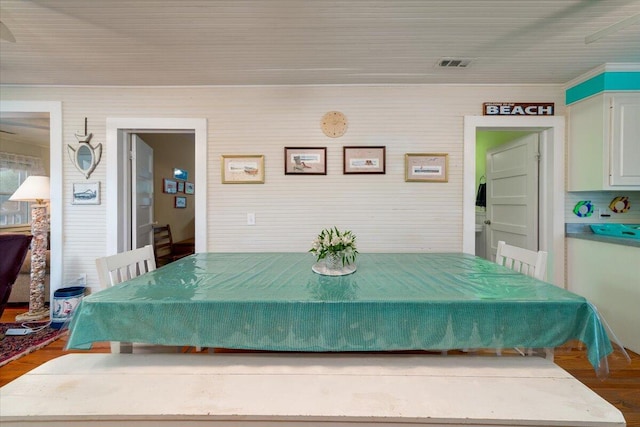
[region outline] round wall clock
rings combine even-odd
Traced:
[[[344,135],[347,129],[347,121],[346,116],[342,113],[338,111],[330,111],[324,115],[321,121],[321,128],[325,135],[334,138]]]

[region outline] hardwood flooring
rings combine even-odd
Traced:
[[[629,351],[630,363],[625,359],[620,351],[616,351],[609,359],[610,369],[609,375],[603,379],[598,377],[586,357],[586,352],[580,348],[579,343],[573,343],[556,351],[555,362],[596,393],[619,409],[623,413],[628,427],[640,427],[640,355]],[[62,338],[43,348],[10,363],[0,368],[0,387],[4,385],[44,363],[67,353],[82,353],[88,351],[64,350],[66,343],[66,335]],[[4,312],[0,321],[5,322],[14,322],[16,315],[25,311],[25,307],[7,307]],[[95,353],[106,353],[110,351],[108,343],[95,344],[88,352]],[[184,351],[194,351],[190,349]]]

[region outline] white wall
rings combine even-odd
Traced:
[[[88,131],[94,133],[92,143],[105,142],[105,122],[108,117],[178,117],[207,119],[208,145],[207,250],[215,251],[307,251],[313,238],[323,227],[336,226],[353,230],[357,236],[360,252],[387,252],[462,251],[463,133],[463,116],[481,114],[483,102],[507,101],[556,102],[556,115],[564,115],[564,90],[558,86],[425,85],[421,86],[316,86],[149,88],[131,87],[2,87],[2,100],[59,100],[63,108],[63,146],[77,143],[73,133],[84,128],[84,117],[88,117]],[[107,208],[105,194],[106,170],[116,166],[108,164],[106,153],[90,179],[101,181],[102,204],[98,206],[71,206],[71,184],[84,179],[64,155],[63,174],[64,280],[73,280],[81,271],[89,274],[89,285],[96,283],[94,259],[105,254],[107,232],[105,221]],[[405,183],[404,178],[404,155],[408,152],[449,152],[449,183]],[[260,185],[222,185],[220,175],[220,155],[243,154],[265,154],[266,182]],[[387,162],[385,175],[342,175],[342,147],[346,145],[386,145]],[[328,167],[327,176],[292,176],[283,173],[285,146],[327,146]],[[346,113],[350,125],[346,135],[337,139],[328,138],[320,131],[320,118],[331,109]],[[256,226],[246,226],[246,215],[250,212],[256,215]]]

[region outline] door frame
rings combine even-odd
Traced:
[[[107,232],[107,255],[123,252],[128,249],[127,225],[130,220],[129,210],[130,204],[127,198],[129,190],[129,173],[128,169],[129,154],[127,150],[127,133],[154,133],[191,132],[195,133],[195,167],[194,182],[197,189],[195,196],[195,252],[207,252],[207,121],[203,118],[107,118],[106,126],[107,165],[113,165],[107,169],[107,181],[106,197],[108,206],[115,206],[117,209],[108,209],[106,218]]]
[[[63,198],[63,154],[62,131],[62,103],[58,101],[0,101],[0,111],[4,112],[35,113],[49,113],[49,148],[50,204],[49,212],[50,218],[50,301],[53,301],[54,291],[62,287],[63,255],[62,235],[64,235],[63,224],[63,211],[64,207]]]
[[[501,130],[538,132],[540,136],[539,149],[541,156],[539,167],[539,241],[540,249],[549,252],[548,273],[548,280],[560,287],[565,288],[564,226],[565,172],[565,118],[560,116],[510,117],[477,116],[464,116],[463,155],[464,155],[463,180],[463,253],[475,254],[475,208],[476,132]]]

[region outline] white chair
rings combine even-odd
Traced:
[[[106,257],[96,259],[96,263],[100,284],[103,289],[110,287],[156,269],[156,263],[153,248],[150,244],[142,248],[136,249]]]
[[[538,251],[538,252],[509,245],[503,241],[499,241],[497,246],[496,263],[539,280],[545,280],[546,275],[547,251]]]
[[[96,263],[98,275],[101,287],[105,289],[148,272],[156,270],[156,262],[153,248],[150,244],[144,247],[113,255],[96,259]],[[110,344],[112,353],[133,353],[133,344],[122,342],[111,342]],[[165,352],[169,351],[174,352],[180,351],[177,347],[165,346],[146,346],[146,347]],[[196,347],[196,351],[200,351],[201,347]]]
[[[521,273],[539,280],[545,280],[546,276],[547,251],[534,251],[506,244],[504,241],[499,241],[497,246],[496,263]],[[553,349],[544,348],[546,359],[553,360]],[[528,349],[527,352],[529,355],[533,354],[533,349]],[[524,352],[517,348],[515,349],[524,356]],[[496,352],[500,355],[500,349]]]
[[[156,269],[156,263],[153,248],[150,244],[144,247],[113,255],[96,259],[96,265],[100,284],[103,289],[116,285],[120,283]],[[110,342],[111,350],[112,353],[133,353],[133,344],[122,342]]]

